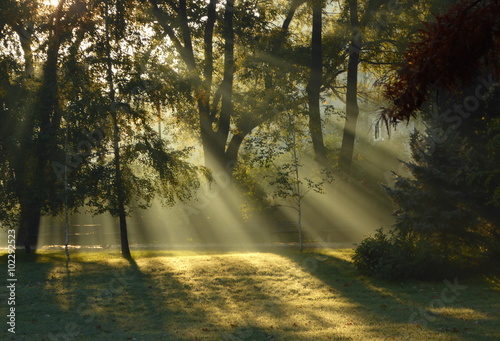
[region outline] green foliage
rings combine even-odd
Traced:
[[[437,137],[433,133],[437,130],[430,129],[427,136],[417,133],[412,134],[411,146],[413,153],[414,162],[405,163],[413,175],[413,179],[396,176],[396,182],[394,188],[386,188],[396,205],[396,221],[395,228],[405,237],[424,234],[426,239],[431,240],[441,247],[450,250],[456,243],[471,237],[469,227],[476,223],[477,218],[474,212],[474,203],[470,202],[469,197],[474,190],[468,183],[467,177],[473,169],[471,155],[472,151],[467,146],[467,142],[459,137],[457,131],[449,134],[445,142],[438,144],[434,142]]]
[[[460,270],[459,264],[450,262],[442,252],[442,250],[437,249],[435,245],[423,240],[414,240],[407,238],[403,238],[392,231],[385,233],[382,229],[378,229],[375,234],[364,239],[357,245],[353,258],[353,262],[356,268],[362,273],[374,277],[387,280],[404,279],[438,279],[456,275]]]
[[[380,233],[362,242],[357,250],[357,265],[359,269],[368,273],[386,278],[412,277],[417,278],[431,278],[453,272],[469,272],[486,271],[498,260],[500,245],[500,229],[498,215],[498,204],[495,200],[498,189],[498,162],[496,152],[498,145],[498,121],[490,111],[482,117],[470,117],[466,124],[452,125],[440,113],[450,106],[449,100],[427,106],[427,110],[432,111],[433,115],[427,114],[428,128],[423,132],[413,132],[410,143],[413,162],[403,162],[412,174],[411,178],[396,175],[395,187],[384,186],[395,205],[394,215],[396,219],[393,232],[390,238]]]
[[[381,277],[385,277],[385,273],[380,273],[381,263],[389,254],[392,243],[391,242],[388,235],[383,232],[381,228],[376,231],[375,236],[370,236],[361,241],[356,248],[353,258],[353,262],[359,271],[371,275],[375,275]]]
[[[278,199],[290,199],[294,202],[301,200],[310,190],[321,194],[324,183],[332,181],[331,174],[324,170],[310,169],[306,170],[303,163],[306,158],[308,151],[309,138],[306,131],[302,127],[306,126],[305,117],[288,112],[276,120],[281,124],[277,127],[272,126],[268,131],[262,131],[250,138],[252,150],[248,149],[246,151],[251,153],[251,162],[268,170],[264,177],[268,179],[273,198]]]

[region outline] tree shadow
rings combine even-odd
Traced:
[[[498,334],[498,316],[491,316],[491,308],[499,294],[498,283],[488,286],[481,282],[485,303],[483,307],[470,303],[478,293],[471,283],[466,283],[469,287],[453,302],[447,303],[452,309],[469,309],[473,314],[486,316],[477,325],[471,320],[463,320],[459,314],[432,312],[428,305],[447,286],[439,282],[422,282],[394,283],[374,280],[358,275],[348,260],[330,254],[304,253],[284,249],[271,253],[264,253],[255,258],[241,254],[213,253],[180,257],[166,253],[126,260],[118,254],[103,253],[99,255],[73,255],[73,262],[66,268],[64,253],[36,255],[29,261],[20,260],[18,264],[18,283],[17,330],[15,339],[7,332],[0,333],[0,338],[6,340],[189,340],[201,339],[218,340],[353,339],[343,333],[342,328],[368,327],[368,336],[391,339],[413,339],[413,331],[428,329],[445,336],[455,336],[465,340],[477,340]],[[340,308],[344,325],[335,327],[324,314]],[[409,331],[408,335],[400,335],[383,325],[384,320],[390,325],[404,324]],[[330,298],[314,303],[316,293],[324,294]],[[426,325],[412,323],[428,318]],[[329,305],[329,302],[343,302],[344,305]],[[272,255],[271,267],[267,261]]]
[[[17,259],[16,306],[16,333],[14,337],[6,331],[0,334],[3,340],[86,340],[90,339],[103,340],[147,339],[147,334],[152,334],[156,340],[170,340],[181,339],[170,333],[161,319],[154,318],[162,314],[169,316],[168,307],[162,307],[161,314],[156,303],[159,299],[154,295],[162,295],[158,292],[152,292],[148,276],[143,274],[133,260],[127,261],[118,256],[111,256],[115,262],[111,264],[101,261],[86,261],[84,257],[73,254],[73,261],[66,267],[65,257],[52,254],[35,254],[22,256]],[[4,262],[7,256],[0,256],[0,262]]]
[[[253,336],[247,339],[260,339],[264,332],[250,319],[242,319],[236,315],[225,320],[217,318],[234,308],[235,302],[249,302],[253,299],[250,294],[255,288],[252,277],[255,269],[249,266],[247,274],[239,272],[239,278],[230,278],[221,272],[216,276],[205,276],[203,265],[190,271],[176,269],[169,261],[179,258],[161,255],[135,259],[124,259],[118,254],[109,254],[102,252],[99,256],[86,259],[85,253],[72,255],[73,260],[67,269],[64,255],[46,254],[37,254],[24,257],[18,264],[18,282],[17,331],[14,340],[163,340],[192,340],[204,335],[207,339],[242,338],[251,326]],[[245,265],[236,262],[226,262],[223,269],[240,268]],[[250,291],[232,290],[231,286],[234,281],[239,282],[238,287],[248,287]],[[9,341],[10,335],[5,331],[1,338]],[[265,303],[259,312],[266,312]],[[260,301],[265,300],[265,296],[259,294]],[[213,255],[204,256],[211,260]]]
[[[335,293],[355,304],[355,308],[349,313],[361,323],[377,320],[406,325],[408,332],[404,335],[396,335],[393,330],[381,329],[374,325],[370,327],[377,337],[386,337],[390,339],[413,339],[411,335],[425,329],[439,333],[445,337],[458,337],[463,340],[491,340],[500,338],[500,317],[497,304],[500,300],[500,282],[498,278],[488,281],[481,279],[469,279],[445,278],[441,281],[419,281],[411,280],[395,282],[374,279],[360,275],[349,260],[323,253],[309,252],[301,254],[297,252],[283,251],[278,254],[288,258],[325,284]]]

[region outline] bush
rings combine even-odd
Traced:
[[[374,236],[370,236],[360,242],[356,249],[353,258],[354,264],[359,271],[365,274],[379,278],[390,279],[401,277],[404,271],[404,262],[398,258],[406,259],[411,258],[411,250],[403,247],[395,242],[395,237],[391,234],[387,234],[379,228]]]
[[[353,262],[356,268],[363,274],[381,279],[393,280],[398,279],[435,279],[457,275],[460,270],[459,265],[448,258],[430,242],[423,240],[414,241],[397,235],[393,232],[385,233],[379,228],[374,235],[366,238],[360,242],[356,248],[353,258]]]

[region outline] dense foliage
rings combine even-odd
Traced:
[[[425,28],[421,30],[419,36],[409,47],[404,55],[405,61],[396,75],[380,80],[384,85],[384,96],[394,102],[394,106],[387,108],[383,113],[383,119],[387,122],[395,123],[415,116],[422,105],[429,100],[429,95],[436,89],[460,92],[461,88],[469,84],[477,74],[478,70],[484,71],[494,69],[496,75],[500,76],[500,65],[498,61],[498,55],[500,47],[500,2],[493,0],[477,0],[473,1],[460,1],[456,4],[445,14],[436,16],[436,20],[427,24]]]
[[[432,278],[460,273],[462,275],[490,269],[500,260],[500,227],[496,213],[499,208],[495,194],[498,190],[498,183],[493,185],[498,179],[498,163],[492,165],[488,152],[491,146],[478,144],[463,136],[460,130],[444,129],[442,122],[429,120],[430,127],[424,132],[413,132],[411,143],[413,161],[404,163],[411,173],[413,177],[406,177],[395,174],[396,180],[394,187],[385,187],[396,207],[394,214],[396,221],[390,234],[384,234],[381,230],[374,236],[363,240],[356,249],[355,264],[358,269],[365,273],[384,278]],[[488,133],[484,132],[480,134],[491,136],[491,141],[497,141],[498,131]]]
[[[385,85],[385,97],[396,104],[382,113],[387,122],[407,119],[421,110],[430,130],[413,135],[412,143],[414,162],[406,164],[415,178],[399,177],[394,188],[388,190],[397,205],[397,235],[406,241],[422,240],[443,253],[445,259],[494,251],[498,222],[496,215],[500,199],[498,103],[490,100],[497,95],[492,77],[498,73],[499,9],[498,1],[408,0],[278,0],[274,1],[232,0],[163,1],[153,0],[4,0],[0,2],[0,103],[0,222],[5,225],[19,225],[18,244],[35,246],[42,216],[86,209],[96,214],[107,213],[119,219],[122,246],[128,245],[126,218],[135,207],[147,208],[158,196],[165,205],[191,198],[210,169],[240,183],[249,202],[263,212],[277,198],[298,210],[301,222],[302,200],[309,189],[320,192],[334,170],[351,184],[358,182],[357,191],[369,193],[377,180],[387,168],[355,162],[351,173],[351,163],[379,148],[370,138],[363,142],[356,130],[359,115],[382,105],[379,89],[371,86],[379,76]],[[402,53],[431,9],[443,8],[453,2],[451,10],[426,26],[406,52]],[[368,211],[355,194],[337,193],[339,202],[346,198],[346,207]],[[328,230],[330,212],[315,218],[320,229]],[[483,76],[488,84],[476,92],[477,76]],[[451,94],[465,102],[457,108]],[[394,72],[403,59],[404,67]],[[464,240],[473,241],[464,248]]]
[[[383,120],[394,123],[419,115],[425,120],[427,128],[412,135],[410,143],[413,161],[404,163],[411,173],[411,178],[396,174],[395,186],[385,188],[394,201],[396,222],[390,237],[379,231],[376,236],[365,239],[356,250],[355,264],[361,271],[386,278],[415,277],[432,277],[441,271],[450,273],[464,271],[471,273],[494,268],[500,259],[499,176],[498,168],[499,110],[499,84],[494,80],[498,75],[498,23],[500,7],[497,1],[461,1],[425,28],[415,42],[411,44],[405,55],[406,62],[396,76],[385,82],[385,96],[395,104],[383,111]]]

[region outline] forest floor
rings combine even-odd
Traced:
[[[351,263],[352,249],[310,249],[303,253],[285,247],[261,252],[212,251],[155,251],[139,250],[133,251],[134,262],[127,262],[115,251],[74,251],[68,267],[62,251],[42,251],[29,259],[18,251],[16,269],[16,334],[7,331],[8,300],[6,255],[0,256],[0,266],[5,269],[5,284],[0,292],[0,314],[3,318],[0,340],[260,340],[500,340],[500,278],[469,279],[449,278],[432,282],[409,281],[389,282],[372,279],[358,274]]]

